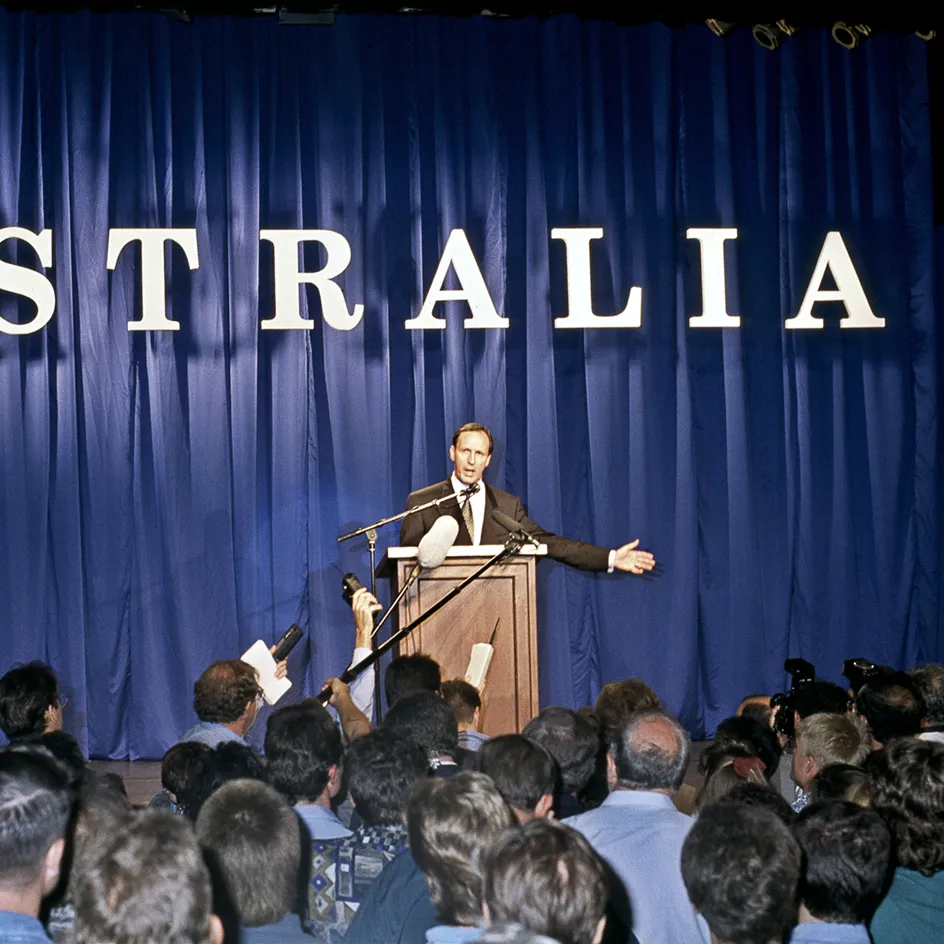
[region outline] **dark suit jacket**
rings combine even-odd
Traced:
[[[483,483],[486,495],[481,544],[503,544],[508,533],[491,518],[491,512],[496,509],[518,522],[539,541],[547,545],[548,556],[576,568],[591,571],[607,571],[609,550],[590,544],[561,537],[545,530],[527,517],[517,496]],[[458,501],[448,501],[438,508],[434,507],[407,517],[403,522],[400,534],[400,546],[416,546],[440,515],[450,515],[458,521],[460,530],[455,545],[472,545],[472,538],[464,522]],[[407,509],[424,504],[437,498],[454,495],[451,480],[447,480],[411,493],[407,502]]]

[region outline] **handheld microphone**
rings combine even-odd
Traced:
[[[296,624],[292,624],[282,637],[278,641],[274,652],[273,653],[273,658],[276,663],[283,661],[287,657],[304,635],[303,630]]]
[[[493,509],[491,513],[492,520],[508,531],[512,535],[536,546],[540,546],[540,542],[527,531],[522,528],[519,522],[497,509]]]
[[[342,583],[342,597],[349,606],[353,606],[353,596],[359,589],[364,589],[364,585],[360,581],[354,573],[350,572],[344,575]]]
[[[442,515],[435,521],[430,529],[419,542],[417,555],[418,567],[425,569],[431,569],[441,566],[444,561],[449,550],[454,544],[459,532],[459,524],[456,518],[446,515]]]

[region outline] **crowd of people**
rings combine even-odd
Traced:
[[[944,939],[944,666],[877,673],[855,691],[821,680],[799,687],[789,703],[772,709],[769,696],[747,695],[694,763],[690,735],[642,680],[606,684],[593,708],[546,707],[519,733],[488,738],[480,730],[488,699],[463,680],[444,680],[435,661],[417,654],[393,659],[384,676],[387,712],[374,726],[371,684],[352,690],[333,678],[329,709],[314,698],[277,708],[266,719],[264,754],[255,753],[244,738],[260,709],[260,689],[253,669],[236,660],[213,663],[194,683],[197,721],[162,758],[162,788],[145,810],[131,806],[120,778],[90,769],[74,738],[63,732],[60,690],[53,670],[40,663],[17,666],[0,678],[0,726],[11,743],[0,751],[0,941],[94,944],[200,944],[310,941],[358,944],[547,944],[714,944],[930,944]],[[360,633],[369,623],[373,600],[362,590],[354,610]]]

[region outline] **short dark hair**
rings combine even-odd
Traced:
[[[564,944],[591,944],[600,919],[604,917],[607,904],[607,881],[604,863],[583,836],[567,826],[550,820],[534,820],[522,827],[507,830],[490,849],[485,864],[484,900],[492,920],[515,922]]]
[[[482,704],[481,697],[477,689],[468,682],[462,679],[454,679],[443,682],[441,688],[442,697],[448,703],[455,713],[459,723],[469,724],[473,722],[475,711],[481,709]]]
[[[490,778],[478,772],[463,772],[451,778],[430,778],[418,784],[410,798],[407,810],[407,824],[412,855],[425,876],[430,898],[444,924],[461,925],[476,925],[481,917],[485,854],[504,829],[514,824],[511,812]]]
[[[944,832],[940,829],[944,817],[944,744],[918,739],[892,740],[883,750],[872,754],[868,766],[871,775],[873,808],[881,815],[891,830],[898,864],[928,876],[944,869]]]
[[[164,788],[176,796],[187,790],[189,784],[191,784],[196,776],[201,764],[213,749],[202,742],[186,741],[174,745],[163,755],[161,769],[161,781]]]
[[[824,680],[815,680],[799,687],[795,694],[794,709],[801,719],[817,713],[836,713],[841,714],[848,711],[852,700],[848,692],[836,683]]]
[[[45,732],[37,736],[29,738],[26,742],[46,749],[59,761],[66,766],[74,779],[79,777],[86,768],[87,761],[77,740],[69,733],[59,730]]]
[[[456,448],[460,436],[465,433],[470,433],[475,432],[484,433],[488,440],[488,454],[491,455],[494,447],[493,437],[489,429],[485,426],[476,422],[469,422],[456,429],[452,438],[452,446]]]
[[[732,716],[719,723],[714,742],[716,744],[732,741],[739,741],[750,745],[753,749],[753,754],[765,764],[764,775],[769,781],[776,772],[783,752],[777,737],[769,726],[749,716],[743,714],[739,716]]]
[[[347,785],[361,819],[368,825],[394,825],[403,823],[408,799],[413,787],[427,775],[429,760],[425,751],[416,743],[392,731],[379,729],[353,740],[345,750],[344,761]]]
[[[205,754],[197,756],[194,762],[193,776],[183,784],[179,792],[175,796],[176,803],[182,813],[192,820],[196,820],[202,806],[211,795],[224,784],[237,779],[267,780],[267,769],[263,761],[248,745],[228,740],[219,744]]]
[[[42,867],[45,856],[52,844],[65,836],[70,814],[72,797],[69,787],[69,776],[65,769],[47,753],[39,749],[21,748],[0,750],[0,884],[25,878],[34,879]]]
[[[569,793],[578,793],[586,787],[594,772],[597,755],[601,748],[600,729],[594,716],[577,713],[570,709],[558,706],[552,706],[545,709],[525,726],[522,734],[546,748],[557,763],[560,773],[562,790]]]
[[[211,914],[211,891],[210,876],[191,825],[184,819],[164,811],[138,812],[91,863],[76,887],[74,944],[102,944],[119,941],[123,944],[148,944],[161,941],[170,944],[202,944],[207,940]]]
[[[407,695],[420,691],[439,693],[441,689],[441,670],[439,664],[429,656],[418,653],[412,655],[400,656],[393,659],[385,671],[384,680],[384,688],[388,709],[393,707],[399,700]]]
[[[664,789],[677,790],[681,784],[687,768],[691,747],[690,737],[678,721],[661,712],[644,712],[631,716],[614,735],[610,751],[614,758],[618,783],[622,788],[643,790]],[[674,735],[675,744],[668,752],[652,735],[656,726],[669,727]]]
[[[908,674],[919,689],[925,704],[927,722],[932,725],[944,725],[944,665],[932,663],[911,670]]]
[[[197,836],[203,849],[209,853],[210,866],[218,868],[243,926],[254,927],[275,924],[295,908],[299,886],[301,829],[298,817],[282,795],[266,784],[251,780],[236,780],[224,785],[204,804],[196,824]]]
[[[810,804],[833,800],[849,800],[861,806],[869,806],[870,780],[869,775],[863,768],[849,764],[830,764],[819,770],[813,779],[810,790]]]
[[[768,783],[761,784],[746,782],[736,786],[727,793],[723,800],[727,803],[735,803],[750,807],[765,809],[781,820],[784,824],[790,826],[795,818],[795,814],[789,803],[785,800],[781,794]]]
[[[660,698],[648,685],[638,678],[633,677],[620,681],[610,682],[603,686],[596,700],[594,711],[604,730],[606,738],[611,740],[614,734],[632,715],[642,712],[663,712],[663,705]]]
[[[721,802],[703,809],[684,841],[681,856],[682,877],[693,906],[705,919],[713,935],[719,940],[741,944],[762,944],[780,938],[784,930],[792,924],[796,915],[795,895],[801,864],[801,853],[788,828],[770,811],[728,802]]]
[[[765,694],[753,694],[743,697],[738,707],[737,716],[751,718],[769,727],[773,710],[770,704],[770,696]]]
[[[508,734],[493,738],[483,744],[476,756],[476,768],[491,778],[506,802],[513,808],[529,813],[533,811],[543,796],[554,794],[558,779],[557,764],[545,747],[520,734]]]
[[[45,729],[45,714],[50,707],[54,708],[60,704],[58,683],[55,673],[48,665],[39,660],[12,668],[0,679],[0,728],[11,742],[42,734]]]
[[[919,688],[909,676],[902,672],[893,672],[872,678],[859,690],[855,702],[857,712],[867,720],[873,737],[878,743],[883,744],[894,738],[912,736],[920,731],[925,712],[925,706]]]
[[[268,777],[271,784],[294,803],[300,800],[317,800],[328,785],[330,768],[341,763],[343,750],[340,732],[328,712],[321,706],[307,703],[303,705],[291,705],[276,710],[268,719],[264,745],[268,766]]]
[[[248,704],[262,694],[255,668],[239,660],[231,659],[214,662],[204,671],[194,684],[194,709],[200,721],[226,724],[238,720],[244,713]]]
[[[800,813],[791,829],[804,854],[805,866],[799,882],[798,897],[813,917],[821,921],[850,924],[867,924],[882,899],[891,856],[891,838],[888,828],[876,812],[846,801],[836,800],[809,806]]]
[[[422,747],[429,757],[440,754],[453,754],[458,746],[458,725],[455,714],[441,696],[428,691],[417,691],[398,700],[388,712],[383,721],[382,729],[400,734]]]

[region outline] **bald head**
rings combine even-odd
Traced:
[[[632,717],[615,732],[610,746],[611,766],[611,787],[618,789],[660,791],[674,793],[680,786],[688,764],[691,746],[690,738],[685,730],[676,720],[661,712],[646,712]]]

